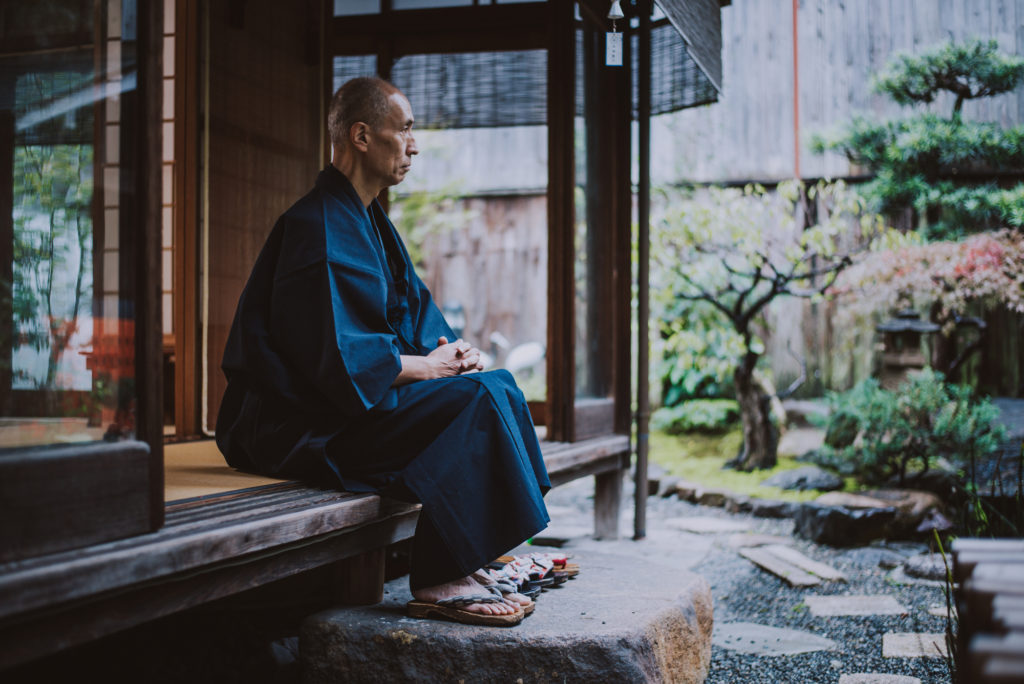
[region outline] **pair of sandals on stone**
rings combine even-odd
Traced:
[[[559,585],[579,574],[579,565],[568,561],[568,556],[548,553],[535,553],[516,556],[502,556],[472,575],[487,593],[457,596],[430,602],[413,600],[406,605],[409,617],[422,618],[438,617],[466,624],[490,626],[515,626],[535,610],[534,600],[546,587]],[[487,614],[466,610],[465,605],[506,602],[516,607],[515,613],[499,615]],[[519,594],[530,599],[528,605],[506,598],[511,594]]]

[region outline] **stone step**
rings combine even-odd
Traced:
[[[405,616],[405,605],[411,598],[405,577],[386,584],[384,602],[373,606],[336,608],[309,617],[302,626],[300,646],[304,682],[379,681],[547,682],[552,681],[623,681],[704,682],[710,666],[712,627],[712,599],[709,585],[703,578],[672,566],[618,555],[590,552],[573,555],[582,568],[578,578],[541,594],[534,614],[512,628],[470,626],[444,621],[412,619]]]
[[[921,657],[944,658],[948,656],[948,651],[944,634],[938,633],[896,633],[891,632],[883,634],[883,658],[912,658]]]
[[[887,595],[839,595],[835,596],[804,596],[804,602],[812,615],[821,617],[888,615],[905,615],[909,612],[895,597]]]

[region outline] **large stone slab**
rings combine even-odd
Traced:
[[[442,621],[407,619],[404,606],[410,598],[405,577],[386,584],[384,601],[376,606],[339,608],[311,616],[302,627],[300,645],[304,682],[343,682],[447,681],[488,682],[615,681],[704,682],[710,665],[712,626],[712,599],[709,585],[702,577],[670,566],[616,555],[577,552],[573,560],[582,566],[578,579],[541,594],[534,614],[513,628],[477,627]]]
[[[899,603],[895,597],[886,595],[870,595],[834,596],[805,596],[804,601],[812,615],[819,616],[858,616],[881,615],[902,615],[908,613],[907,609]]]
[[[883,634],[883,658],[947,657],[947,650],[944,633],[890,633]]]
[[[719,625],[715,628],[713,642],[715,646],[744,653],[766,656],[792,655],[816,651],[836,649],[837,644],[832,640],[809,633],[796,630],[744,622],[736,622]]]

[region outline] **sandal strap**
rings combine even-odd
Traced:
[[[482,604],[493,603],[497,603],[502,601],[500,592],[491,592],[486,595],[481,594],[477,595],[461,595],[440,600],[433,602],[439,606],[445,606],[458,607],[478,603]]]

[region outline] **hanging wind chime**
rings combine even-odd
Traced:
[[[612,31],[606,33],[606,66],[623,66],[623,34],[617,31],[616,21],[625,18],[620,5],[620,0],[613,0],[607,18],[612,21]]]

